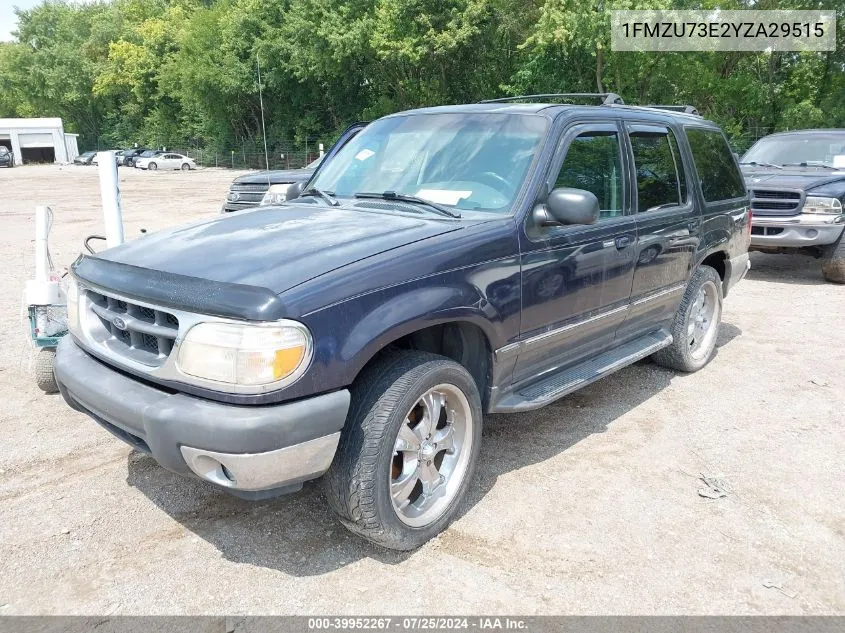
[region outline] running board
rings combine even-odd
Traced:
[[[539,381],[522,387],[518,390],[507,395],[495,405],[492,412],[499,413],[525,411],[539,408],[572,392],[650,355],[659,350],[670,345],[673,341],[672,335],[664,329],[660,329],[626,343],[564,371],[547,376]]]

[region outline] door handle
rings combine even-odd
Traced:
[[[627,235],[616,237],[615,241],[615,245],[618,250],[622,250],[631,244],[631,237]]]

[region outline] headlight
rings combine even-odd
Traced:
[[[275,185],[271,185],[263,197],[260,203],[260,206],[269,205],[276,205],[283,204],[288,199],[286,198],[288,189],[291,185],[289,184],[277,184]]]
[[[809,196],[806,199],[803,210],[804,213],[819,214],[841,214],[843,210],[842,204],[840,200],[836,198]]]
[[[219,323],[209,322],[198,324],[189,329],[180,346],[177,363],[181,372],[188,375],[233,386],[253,386],[274,385],[279,387],[294,382],[305,372],[311,359],[312,349],[311,336],[304,325],[291,321],[282,321],[277,323],[259,324]]]
[[[73,276],[69,274],[67,283],[65,287],[67,318],[68,329],[72,332],[79,332],[79,288]]]

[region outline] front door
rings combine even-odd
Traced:
[[[635,197],[637,232],[638,236],[635,251],[635,268],[631,298],[631,309],[625,322],[618,332],[618,338],[622,341],[641,335],[659,325],[667,326],[673,319],[686,285],[693,256],[698,246],[701,217],[693,202],[692,183],[688,175],[694,173],[682,151],[675,131],[664,125],[627,123],[626,130],[636,186]]]
[[[630,296],[636,238],[636,224],[631,208],[631,196],[626,185],[627,159],[623,149],[621,124],[614,120],[575,124],[564,132],[553,168],[546,183],[547,188],[567,187],[591,191],[598,199],[601,212],[599,220],[592,225],[539,227],[527,225],[521,241],[522,297],[521,343],[514,375],[515,384],[530,382],[542,373],[562,370],[612,345],[617,327],[625,319]]]

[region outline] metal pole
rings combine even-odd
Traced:
[[[124,240],[122,218],[122,203],[118,180],[118,174],[114,151],[104,151],[99,153],[97,157],[100,177],[100,188],[107,246],[111,248],[122,244]]]
[[[265,169],[269,171],[269,157],[267,145],[264,110],[263,101],[263,97],[261,81],[260,66],[258,55],[256,53],[256,57],[258,76],[258,83],[261,113],[262,135],[264,148],[265,160]],[[270,177],[268,172],[268,186],[270,183]]]

